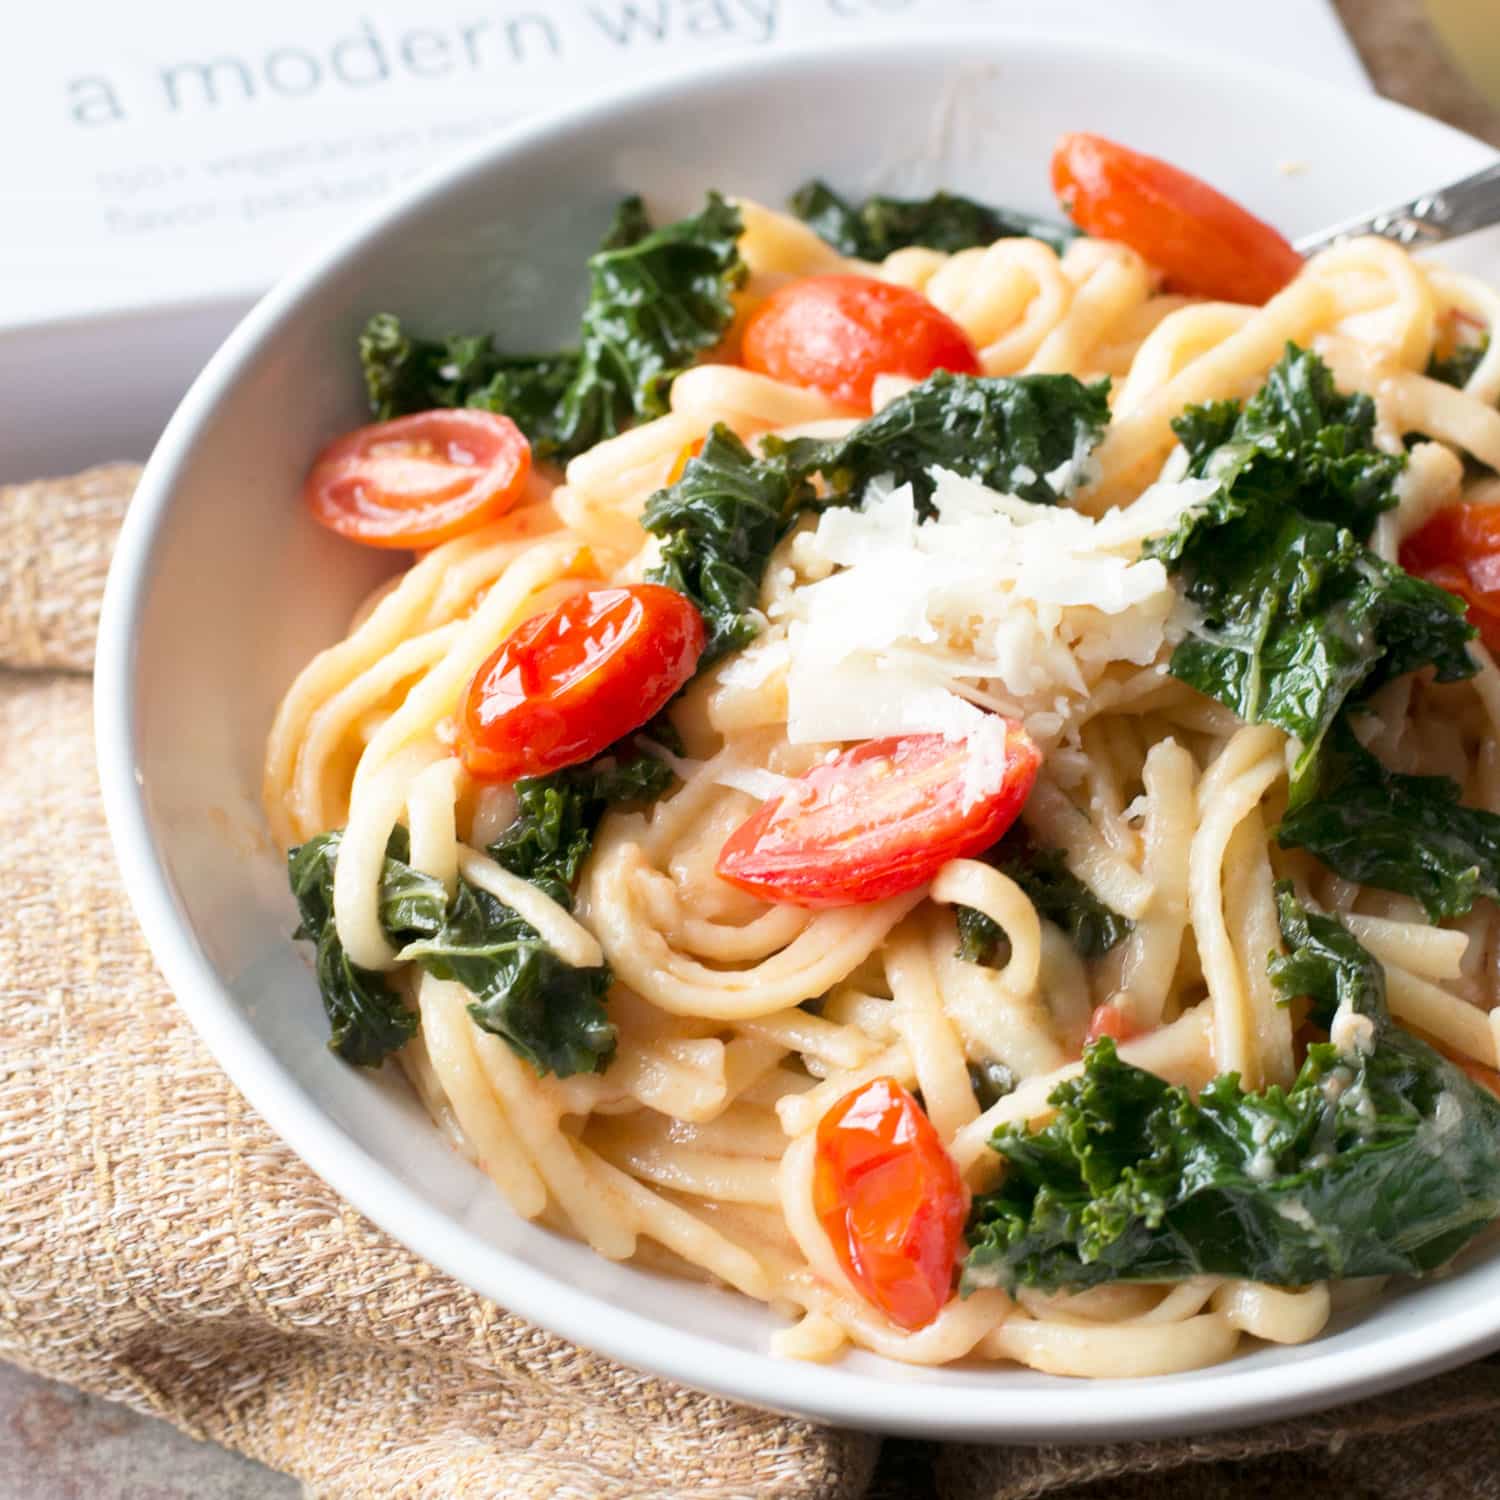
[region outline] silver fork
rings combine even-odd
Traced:
[[[1342,240],[1359,235],[1372,234],[1390,239],[1410,248],[1421,248],[1500,223],[1500,161],[1467,177],[1403,203],[1314,232],[1295,241],[1294,248],[1305,257]]]

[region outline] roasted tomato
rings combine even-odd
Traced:
[[[971,752],[965,742],[934,734],[912,735],[867,742],[814,767],[788,790],[770,799],[723,844],[716,872],[733,885],[764,898],[809,907],[827,907],[872,902],[916,888],[930,880],[947,860],[975,855],[993,844],[1015,820],[1033,785],[1042,756],[1021,726],[1007,721],[1004,770],[991,787],[969,788],[964,781]]]
[[[706,639],[699,611],[681,594],[660,585],[641,584],[582,592],[519,626],[477,671],[461,709],[458,747],[467,770],[481,780],[509,781],[544,774],[591,758],[654,716],[692,675]]]
[[[1299,273],[1303,260],[1283,235],[1201,180],[1165,162],[1095,135],[1074,133],[1060,138],[1052,160],[1052,185],[1064,210],[1088,234],[1125,243],[1164,272],[1171,290],[1212,299],[1258,305],[1265,302]]]
[[[930,1121],[911,1094],[891,1078],[878,1078],[845,1096],[824,1115],[817,1128],[813,1206],[841,1266],[855,1286],[894,1322],[907,1329],[922,1328],[935,1318],[950,1298],[968,1210],[968,1193]]]
[[[979,374],[979,358],[961,327],[918,292],[900,285],[854,275],[825,275],[794,281],[774,293],[750,316],[742,341],[742,358],[746,367],[787,383],[818,388],[836,400],[869,411],[872,383],[883,372],[920,380],[940,369],[963,374]]]
[[[523,492],[531,463],[530,444],[509,418],[475,409],[432,410],[361,428],[331,443],[319,456],[306,480],[304,494],[312,514],[321,524],[352,540],[382,548],[426,549],[485,524],[513,506]]]

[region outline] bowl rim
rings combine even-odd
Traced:
[[[1170,1376],[1089,1381],[1090,1400],[1081,1406],[1057,1398],[1079,1383],[1039,1374],[1024,1390],[909,1379],[893,1361],[876,1373],[788,1361],[666,1325],[526,1265],[422,1199],[340,1127],[279,1063],[238,1008],[176,903],[170,879],[155,843],[135,757],[137,723],[133,692],[139,631],[160,541],[178,482],[207,423],[248,362],[351,256],[396,230],[433,197],[484,175],[494,162],[583,130],[605,130],[612,116],[735,83],[899,55],[928,63],[1066,53],[1124,65],[1140,74],[1189,69],[1219,77],[1231,86],[1295,86],[1336,109],[1354,107],[1405,116],[1407,125],[1448,137],[1455,152],[1491,151],[1481,141],[1399,104],[1340,85],[1207,51],[1099,41],[1031,28],[966,26],[915,36],[889,35],[794,45],[654,76],[513,124],[438,164],[310,253],[251,308],[198,375],[156,444],[128,510],[108,575],[99,625],[94,694],[97,762],[106,817],[126,892],[164,978],[220,1066],[282,1140],[340,1195],[407,1248],[498,1305],[588,1349],[693,1388],[774,1410],[857,1428],[984,1441],[1049,1442],[1158,1437],[1240,1426],[1368,1396],[1443,1370],[1500,1346],[1500,1296],[1487,1314],[1475,1307],[1381,1336],[1378,1362],[1309,1345],[1301,1359],[1263,1369],[1220,1366],[1213,1381]]]

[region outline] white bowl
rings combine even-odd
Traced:
[[[1098,130],[1198,171],[1295,235],[1481,167],[1492,154],[1477,142],[1377,99],[1234,63],[994,33],[775,55],[622,94],[512,131],[411,190],[281,284],[246,318],[198,379],[161,440],[131,508],[109,580],[97,667],[97,734],[106,807],[129,892],[163,972],[217,1058],[270,1125],[353,1204],[424,1257],[515,1313],[620,1360],[725,1396],[852,1425],[944,1437],[1048,1441],[1180,1433],[1265,1419],[1390,1387],[1476,1355],[1500,1341],[1500,1258],[1392,1298],[1305,1347],[1261,1348],[1192,1375],[1084,1384],[1001,1366],[915,1370],[858,1353],[828,1368],[777,1361],[766,1352],[774,1317],[753,1301],[622,1266],[514,1217],[486,1178],[446,1146],[392,1068],[373,1078],[334,1059],[308,965],[288,938],[294,919],[281,861],[265,834],[258,799],[262,750],[275,704],[306,658],[341,634],[354,603],[388,564],[319,530],[302,511],[298,484],[325,440],[364,419],[353,340],[367,314],[390,308],[425,330],[499,329],[508,348],[556,346],[575,324],[584,255],[620,194],[639,189],[662,211],[688,211],[710,185],[773,203],[815,172],[848,190],[954,188],[1045,212],[1050,145],[1064,129]]]

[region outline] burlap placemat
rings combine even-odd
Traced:
[[[676,1387],[600,1359],[524,1324],[418,1261],[339,1200],[259,1121],[206,1053],[163,985],[130,915],[107,842],[93,766],[89,673],[102,577],[137,469],[117,464],[64,481],[0,489],[0,843],[8,868],[0,926],[0,1357],[167,1419],[300,1478],[310,1496],[714,1497],[987,1500],[1157,1500],[1184,1495],[1241,1500],[1293,1491],[1361,1500],[1500,1498],[1500,1362],[1485,1361],[1390,1397],[1220,1438],[1075,1448],[1006,1449],[893,1442],[774,1417]],[[1500,143],[1500,123],[1434,49],[1415,0],[1337,0],[1380,88]]]

